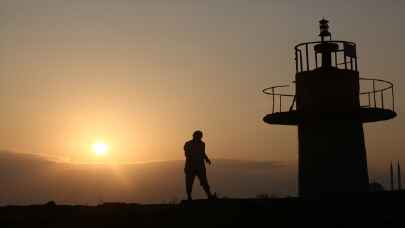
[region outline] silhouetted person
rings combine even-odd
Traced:
[[[205,152],[205,144],[202,140],[203,135],[202,131],[195,131],[193,134],[193,139],[185,143],[184,148],[186,159],[185,167],[184,172],[185,170],[186,188],[187,192],[188,200],[192,199],[191,195],[192,191],[193,183],[196,176],[198,177],[201,185],[206,193],[208,198],[212,198],[214,197],[211,193],[207,178],[206,171],[205,162],[212,164]]]

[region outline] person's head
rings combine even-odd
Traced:
[[[199,130],[198,130],[194,132],[193,135],[193,140],[201,140],[203,137],[203,132]]]

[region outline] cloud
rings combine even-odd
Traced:
[[[38,204],[53,200],[58,203],[69,204],[95,204],[103,202],[124,202],[157,203],[175,200],[180,200],[184,198],[183,161],[166,161],[145,163],[123,164],[77,164],[66,162],[47,156],[32,154],[24,154],[2,151],[0,155],[0,190],[1,188],[0,205],[21,204]],[[258,194],[294,194],[296,186],[295,179],[295,164],[291,163],[244,161],[237,161],[221,159],[215,161],[208,169],[209,180],[213,190],[223,196],[232,197],[254,197]],[[199,197],[204,196],[196,180],[194,196]]]

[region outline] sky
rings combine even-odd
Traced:
[[[243,0],[209,0],[205,1],[183,0],[109,0],[0,0],[0,103],[2,112],[0,122],[0,148],[4,150],[53,156],[76,162],[141,162],[175,160],[183,159],[183,144],[197,128],[204,132],[208,155],[214,158],[267,161],[296,161],[298,155],[297,128],[264,124],[262,118],[271,111],[271,99],[261,93],[262,89],[271,85],[288,84],[294,80],[295,68],[293,46],[302,42],[318,40],[318,20],[324,17],[330,20],[331,31],[336,39],[356,42],[358,46],[360,74],[365,77],[377,77],[395,83],[396,112],[400,115],[393,120],[365,125],[365,135],[370,169],[388,170],[390,160],[405,160],[401,107],[405,104],[405,91],[400,89],[403,83],[402,58],[405,51],[405,29],[403,25],[405,2],[398,0],[381,1],[365,0],[345,2],[341,1]],[[108,155],[102,158],[95,157],[91,150],[92,142],[102,140],[110,146]]]

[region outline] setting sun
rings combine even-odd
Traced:
[[[109,146],[105,143],[100,141],[98,142],[97,142],[92,145],[92,149],[94,153],[98,156],[102,156],[106,154],[108,152]]]

